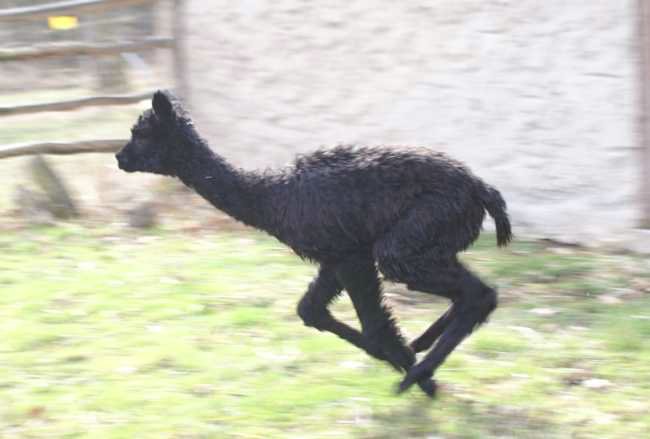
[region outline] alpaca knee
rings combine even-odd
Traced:
[[[476,276],[468,272],[461,278],[460,286],[461,294],[459,304],[462,310],[474,316],[470,318],[475,321],[476,326],[484,323],[492,312],[497,308],[498,304],[497,292],[485,284]]]
[[[497,293],[493,288],[485,287],[483,294],[480,299],[474,305],[476,306],[478,313],[478,323],[481,324],[487,321],[491,313],[497,308],[498,304],[498,300]]]
[[[488,315],[492,312],[497,308],[498,304],[498,297],[497,292],[493,289],[488,287],[487,289],[487,293],[485,297],[485,305]]]
[[[314,306],[310,301],[303,298],[299,303],[297,307],[297,313],[303,322],[304,325],[308,327],[312,327],[320,331],[323,330],[324,324],[327,318],[328,311],[325,309],[320,309]]]

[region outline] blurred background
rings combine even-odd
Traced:
[[[7,337],[0,347],[0,437],[8,437],[586,437],[645,437],[650,434],[650,163],[650,6],[643,0],[610,1],[456,0],[393,2],[385,0],[330,1],[118,0],[0,0],[0,330]],[[415,391],[398,399],[391,393],[398,376],[332,336],[305,329],[294,315],[295,305],[315,271],[268,237],[234,223],[172,179],[120,173],[112,154],[129,139],[130,129],[156,89],[171,88],[183,101],[214,150],[239,166],[252,170],[286,165],[297,154],[340,143],[426,146],[457,158],[504,193],[518,240],[509,250],[496,251],[488,220],[486,237],[463,257],[502,293],[502,306],[489,325],[471,337],[441,370],[442,396],[431,404]],[[409,336],[414,336],[445,310],[446,303],[388,284],[386,291]],[[343,299],[334,309],[344,320],[355,321],[348,302]]]

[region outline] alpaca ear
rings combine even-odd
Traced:
[[[163,121],[172,121],[174,118],[174,111],[172,103],[168,95],[164,92],[159,90],[154,93],[152,100],[152,107],[156,115]]]

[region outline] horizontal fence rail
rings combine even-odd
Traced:
[[[46,18],[53,15],[78,13],[99,12],[115,8],[136,5],[148,4],[156,2],[158,0],[71,0],[25,7],[18,7],[0,10],[0,21],[34,20]]]
[[[124,146],[128,141],[128,139],[101,139],[97,140],[92,140],[65,142],[49,142],[9,145],[0,147],[0,159],[22,156],[43,154],[66,155],[84,153],[99,153],[116,152]]]
[[[21,48],[0,48],[0,61],[20,61],[71,56],[91,56],[112,55],[127,52],[134,52],[156,48],[172,48],[175,62],[174,70],[176,83],[175,88],[185,89],[183,82],[185,78],[184,67],[178,65],[184,55],[181,45],[183,40],[184,0],[172,0],[172,26],[173,37],[149,37],[135,41],[121,41],[94,43],[76,42],[64,42],[44,44]],[[0,22],[18,22],[24,20],[37,20],[56,15],[72,15],[101,12],[111,9],[129,6],[159,3],[162,0],[65,0],[40,5],[0,9]],[[15,144],[0,146],[0,159],[40,154],[65,155],[84,153],[115,153],[127,143],[128,139],[113,139],[92,139],[77,141],[53,141]],[[41,103],[9,106],[0,106],[0,116],[9,116],[45,112],[68,111],[93,106],[128,105],[152,98],[154,91],[147,91],[136,94],[93,96]]]
[[[27,48],[7,49],[0,49],[0,61],[16,61],[67,56],[90,55],[102,55],[126,52],[133,52],[145,49],[156,48],[168,48],[173,47],[174,39],[169,37],[150,37],[137,41],[128,41],[109,43],[94,44],[73,42],[39,45]]]
[[[49,112],[68,111],[90,106],[99,106],[128,105],[152,98],[154,91],[128,95],[96,96],[67,100],[44,103],[13,106],[0,107],[0,116],[9,116],[42,112]]]

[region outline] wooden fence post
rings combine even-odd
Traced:
[[[639,134],[641,154],[641,206],[642,210],[640,227],[650,229],[650,3],[646,0],[638,0],[638,36],[640,57],[639,58],[640,71],[639,80],[640,112]]]
[[[47,197],[46,208],[57,218],[66,219],[79,216],[79,212],[75,203],[64,181],[41,155],[34,156],[29,164],[31,173],[35,181]]]
[[[173,38],[174,42],[173,51],[173,61],[174,75],[176,94],[183,99],[188,106],[191,106],[187,78],[187,60],[185,48],[185,36],[186,32],[185,25],[185,9],[186,5],[184,0],[173,0],[172,21],[173,19]]]

